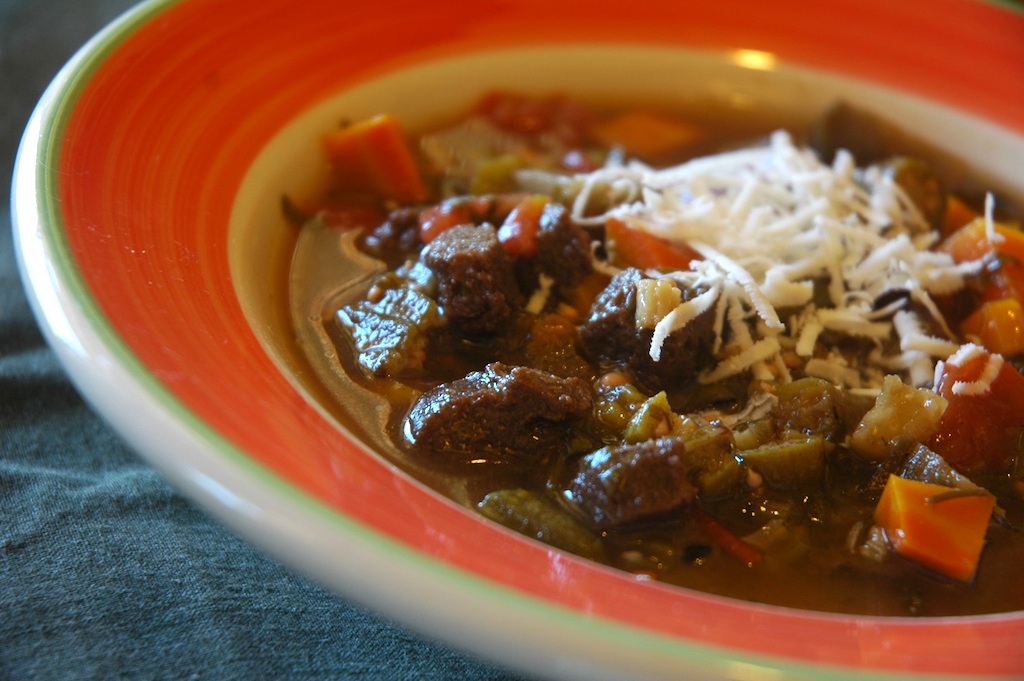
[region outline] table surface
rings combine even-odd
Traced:
[[[516,675],[407,630],[321,588],[258,552],[191,505],[130,450],[79,396],[39,332],[18,277],[11,234],[9,186],[17,145],[33,106],[62,64],[95,32],[133,4],[133,0],[0,0],[0,177],[5,193],[0,218],[0,679],[375,679],[455,679],[512,680]]]

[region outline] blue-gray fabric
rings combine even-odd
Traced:
[[[9,183],[17,144],[34,103],[65,60],[99,28],[131,5],[130,0],[0,0],[0,179],[4,186],[0,216],[0,680],[101,679],[403,679],[514,679],[513,674],[415,634],[317,587],[233,536],[176,493],[99,419],[75,392],[35,324],[16,271],[9,212]]]

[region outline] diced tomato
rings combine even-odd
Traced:
[[[1003,262],[997,270],[991,273],[988,284],[983,296],[983,300],[988,301],[999,300],[1013,297],[1019,301],[1024,301],[1024,264],[1015,262]]]
[[[956,363],[951,360],[944,362],[935,391],[947,399],[948,405],[940,421],[938,431],[928,445],[961,472],[977,469],[997,471],[1006,470],[1019,450],[1024,426],[1024,377],[1015,368],[1000,357],[979,349],[976,353]],[[972,394],[954,390],[956,383],[968,384],[981,380],[990,360],[1002,363],[985,393]]]
[[[618,264],[645,269],[656,269],[689,270],[691,261],[703,259],[700,254],[685,244],[673,242],[629,227],[625,222],[612,217],[605,223],[606,237],[614,254],[614,259]]]
[[[473,215],[469,204],[465,199],[458,198],[449,200],[421,212],[419,219],[419,227],[420,239],[423,244],[428,244],[445,231],[459,225],[468,224],[473,224]]]
[[[947,253],[958,263],[973,261],[986,257],[993,253],[992,245],[987,237],[984,220],[976,219],[956,230],[940,243],[936,250]]]
[[[548,197],[540,195],[526,197],[520,201],[504,220],[497,233],[498,240],[510,255],[529,258],[535,256],[538,250],[538,234],[540,230],[540,220],[545,208],[551,202]]]
[[[544,133],[553,135],[570,146],[578,143],[583,139],[585,131],[592,119],[592,115],[588,108],[563,96],[533,97],[507,92],[493,92],[484,97],[478,105],[478,111],[498,127],[520,134],[533,135]]]

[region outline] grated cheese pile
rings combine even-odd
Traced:
[[[703,293],[671,310],[656,325],[650,353],[657,361],[664,339],[704,312],[714,310],[717,364],[699,378],[710,383],[750,369],[756,378],[790,380],[793,369],[852,388],[878,389],[885,374],[898,373],[916,387],[932,383],[936,361],[949,357],[959,349],[933,298],[962,288],[965,276],[979,272],[981,261],[957,265],[948,255],[929,250],[938,237],[901,189],[879,167],[857,168],[850,153],[840,152],[831,165],[821,162],[812,150],[797,147],[787,132],[775,132],[766,145],[697,159],[658,171],[638,162],[612,163],[581,178],[584,183],[572,209],[579,222],[598,224],[611,217],[656,236],[688,244],[704,258],[693,262],[690,271],[651,273]],[[870,350],[853,362],[822,341],[826,332],[866,340]],[[614,207],[600,215],[588,215],[588,206],[599,187],[617,197]],[[815,284],[828,290],[824,306]],[[893,300],[878,310],[876,300]]]

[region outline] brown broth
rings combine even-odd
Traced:
[[[894,554],[881,564],[852,554],[846,544],[853,525],[870,522],[873,503],[860,502],[840,483],[807,497],[774,498],[802,518],[780,555],[769,551],[765,560],[749,567],[711,546],[687,515],[686,510],[635,529],[607,531],[603,536],[612,565],[638,576],[726,597],[788,607],[830,612],[892,616],[949,616],[1024,610],[1024,590],[1019,586],[1018,566],[1024,562],[1024,538],[1014,527],[1024,526],[1024,505],[1016,494],[1003,495],[1007,523],[991,527],[980,569],[971,585],[939,577]],[[460,504],[472,509],[491,490],[522,487],[546,493],[551,470],[524,471],[510,466],[460,464],[418,458],[408,446],[401,427],[414,395],[426,385],[452,379],[481,366],[491,354],[487,347],[467,355],[435,348],[426,382],[403,386],[391,379],[368,379],[360,373],[345,350],[344,335],[330,321],[338,308],[364,294],[372,265],[351,252],[332,264],[307,268],[305,264],[337,249],[338,234],[328,229],[303,232],[293,264],[292,299],[297,334],[311,372],[320,379],[331,415],[401,469]],[[686,151],[688,156],[744,145],[779,127],[780,121],[751,121],[748,115],[728,116],[696,106],[687,116],[709,133]],[[737,534],[748,532],[766,519],[753,511],[744,516],[733,511],[728,521]],[[340,283],[335,276],[346,267],[360,273]],[[753,495],[745,503],[752,509],[759,503]],[[797,131],[806,140],[810,131]]]

